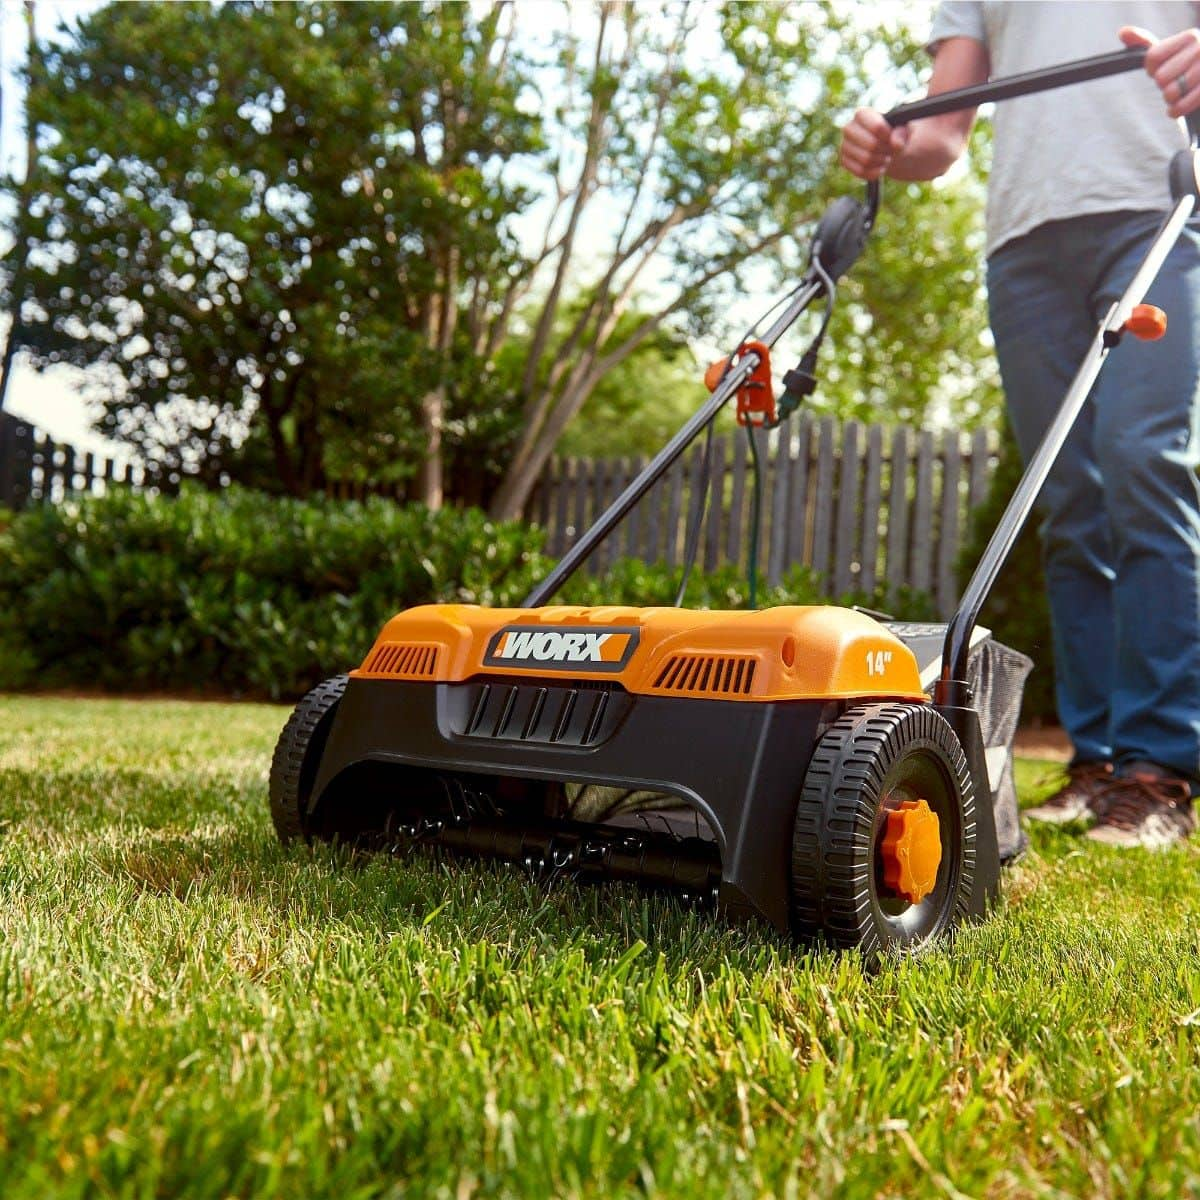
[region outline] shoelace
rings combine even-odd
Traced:
[[[1164,777],[1143,777],[1130,776],[1114,778],[1102,788],[1098,794],[1110,799],[1104,814],[1104,823],[1126,830],[1133,830],[1146,818],[1149,805],[1162,805],[1171,808],[1181,807],[1191,801],[1190,787],[1186,780]]]

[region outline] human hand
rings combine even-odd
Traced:
[[[1171,118],[1183,117],[1200,107],[1200,29],[1192,28],[1159,40],[1144,28],[1123,25],[1117,34],[1127,47],[1146,46],[1145,69],[1159,87]]]
[[[840,160],[843,166],[857,176],[865,180],[875,180],[885,173],[896,155],[902,152],[908,141],[910,131],[908,126],[892,128],[881,113],[874,109],[862,108],[857,111],[849,123],[843,127]],[[1196,74],[1200,82],[1200,70]]]

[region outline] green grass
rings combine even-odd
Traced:
[[[5,1196],[241,1196],[514,1195],[1177,1196],[1200,1193],[1200,845],[1155,856],[1086,847],[1066,834],[1045,834],[1007,878],[1007,900],[995,918],[922,957],[868,975],[855,957],[805,953],[760,927],[732,927],[625,888],[540,888],[498,867],[339,859],[328,851],[277,847],[265,813],[265,767],[285,710],[268,706],[0,698],[0,1192]],[[1041,765],[1019,764],[1029,800]]]

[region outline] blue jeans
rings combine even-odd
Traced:
[[[1076,761],[1151,762],[1200,782],[1200,435],[1200,230],[1186,230],[1145,299],[1168,313],[1168,331],[1160,342],[1140,342],[1129,335],[1112,351],[1039,500],[1055,654],[1059,717],[1074,743]],[[990,318],[1010,414],[1020,451],[1027,461],[1056,411],[1101,319],[1129,281],[1161,220],[1161,213],[1117,212],[1048,223],[996,250],[987,263]]]

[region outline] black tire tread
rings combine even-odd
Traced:
[[[331,717],[345,690],[349,676],[342,674],[323,681],[305,695],[296,706],[282,730],[274,751],[269,776],[269,803],[271,819],[280,841],[285,843],[306,837],[305,812],[309,798],[305,793],[311,782],[315,759],[323,749]]]
[[[794,934],[806,941],[823,940],[840,949],[858,948],[870,958],[885,950],[870,915],[871,898],[861,879],[861,858],[869,849],[883,781],[892,763],[914,746],[931,745],[945,752],[960,786],[964,825],[962,873],[955,916],[964,918],[974,866],[974,798],[965,755],[950,725],[929,705],[892,703],[853,706],[829,727],[814,750],[797,805],[791,860],[792,923]]]

